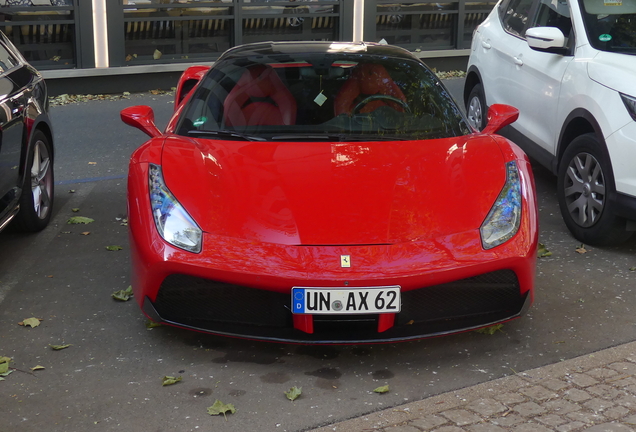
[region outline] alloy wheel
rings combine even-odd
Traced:
[[[47,217],[51,207],[51,201],[52,185],[53,181],[50,156],[46,145],[43,141],[39,140],[35,144],[33,154],[33,160],[31,168],[31,191],[33,198],[34,211],[39,219],[43,219]]]
[[[592,155],[588,153],[579,153],[569,162],[564,183],[564,192],[567,208],[573,220],[581,227],[589,227],[594,225],[599,219],[605,206],[606,200],[606,189],[604,176],[602,168],[598,160]]]
[[[472,127],[478,130],[481,130],[483,112],[481,103],[479,97],[475,96],[469,101],[467,115],[469,123]]]

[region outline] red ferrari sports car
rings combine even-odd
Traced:
[[[186,70],[178,83],[174,115],[163,133],[156,127],[152,110],[144,105],[122,110],[123,121],[146,132],[152,138],[134,152],[129,166],[128,203],[134,294],[144,313],[153,321],[215,334],[273,341],[326,344],[403,341],[475,329],[519,317],[532,303],[538,229],[534,182],[528,158],[515,144],[493,133],[518,118],[517,109],[504,105],[491,106],[489,124],[483,132],[474,131],[443,85],[421,61],[402,48],[366,43],[315,42],[267,42],[236,47],[224,53],[212,67],[197,66]]]

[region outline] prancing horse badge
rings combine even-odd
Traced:
[[[351,255],[341,255],[341,267],[346,268],[347,268],[351,267],[350,256]]]

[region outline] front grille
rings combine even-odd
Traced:
[[[397,324],[418,323],[452,319],[462,319],[491,314],[509,316],[519,312],[523,304],[524,298],[520,295],[518,279],[512,270],[501,270],[445,284],[408,291],[402,293],[402,309],[398,317]]]
[[[229,323],[245,325],[272,326],[282,327],[291,325],[291,296],[287,293],[280,293],[214,281],[186,275],[175,274],[167,277],[162,284],[155,302],[154,307],[163,319],[177,323],[200,326],[202,321],[207,322]]]
[[[382,333],[377,333],[378,315],[348,315],[336,316],[314,315],[314,333],[310,334],[294,329],[290,293],[281,293],[235,285],[178,274],[168,276],[162,284],[155,302],[145,301],[144,310],[153,319],[212,333],[285,342],[323,343],[386,342],[412,339],[458,332],[507,320],[519,316],[531,301],[527,293],[520,295],[517,276],[512,270],[501,270],[449,283],[402,292],[402,310],[396,317],[395,326]]]

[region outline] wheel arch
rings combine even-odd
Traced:
[[[588,111],[582,108],[579,108],[572,111],[567,117],[563,124],[559,137],[556,157],[555,160],[555,166],[552,167],[552,171],[556,174],[562,161],[563,156],[567,148],[576,137],[589,133],[593,133],[601,145],[603,152],[611,168],[611,161],[600,125],[593,115]],[[613,169],[612,167],[611,179],[613,183]]]
[[[468,102],[468,98],[473,87],[477,84],[482,84],[483,88],[483,81],[480,73],[477,67],[472,66],[468,69],[466,77],[463,91],[463,95],[464,105]],[[484,91],[484,97],[487,106],[487,101],[486,96]]]

